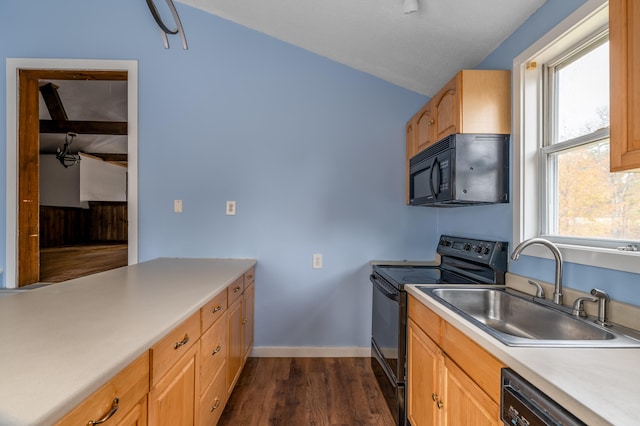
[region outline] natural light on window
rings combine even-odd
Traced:
[[[615,93],[609,93],[609,13],[607,0],[589,0],[578,9],[514,59],[513,76],[514,80],[513,235],[513,244],[535,237],[547,238],[559,246],[565,261],[640,273],[640,233],[640,173],[610,173],[609,120],[609,100]],[[529,253],[538,257],[547,257],[548,253],[533,246]]]
[[[546,170],[548,197],[548,204],[544,203],[547,227],[545,234],[567,237],[616,240],[640,240],[640,211],[637,207],[640,200],[640,175],[632,173],[609,173],[609,123],[609,44],[605,36],[591,41],[576,53],[558,63],[547,67],[547,102],[548,131],[547,146],[541,150],[547,161],[543,166]]]

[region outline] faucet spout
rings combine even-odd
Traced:
[[[561,254],[556,245],[552,243],[552,242],[542,238],[531,238],[533,239],[526,240],[517,245],[510,258],[515,261],[519,259],[521,252],[528,246],[536,244],[542,245],[548,248],[552,253],[556,261],[555,278],[555,286],[553,294],[553,302],[559,305],[563,305],[562,282],[562,275],[563,263]]]

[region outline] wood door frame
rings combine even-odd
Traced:
[[[5,288],[18,288],[18,243],[19,155],[20,117],[19,106],[20,70],[29,70],[45,72],[50,71],[52,75],[58,70],[72,71],[78,73],[85,72],[90,74],[93,72],[126,71],[128,84],[127,98],[128,106],[128,222],[128,261],[130,265],[138,262],[138,103],[138,61],[126,60],[87,60],[6,58],[7,95],[6,184],[6,243]]]

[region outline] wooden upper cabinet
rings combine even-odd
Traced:
[[[509,134],[511,130],[511,75],[509,70],[460,70],[431,100],[431,111],[435,128],[435,142],[454,133],[472,133]]]
[[[417,153],[415,135],[416,137],[416,121],[417,115],[414,115],[406,124],[406,190],[406,204],[408,205],[410,202],[409,185],[410,185],[409,178],[409,162],[412,157]]]
[[[610,73],[610,168],[612,172],[627,171],[640,172],[640,114],[640,4],[635,0],[609,0],[609,7]]]
[[[432,102],[427,102],[418,113],[416,117],[416,134],[415,138],[416,144],[416,153],[417,153],[425,149],[431,145],[436,141],[435,123],[432,112]]]

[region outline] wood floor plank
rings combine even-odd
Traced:
[[[368,358],[249,358],[238,382],[228,401],[218,425],[223,426],[308,426],[392,426],[394,422],[370,368]]]
[[[88,244],[60,247],[42,248],[40,254],[40,282],[47,283],[56,283],[128,265],[128,244],[104,243],[106,244]]]

